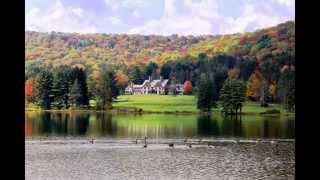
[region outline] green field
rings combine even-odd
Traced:
[[[155,112],[177,112],[175,111],[184,112],[198,112],[197,108],[196,107],[196,100],[194,96],[183,96],[179,95],[175,96],[167,95],[125,95],[117,97],[120,102],[118,102],[113,103],[114,108],[115,107],[128,108],[140,108],[144,110],[142,111]]]
[[[120,102],[112,103],[115,108],[136,108],[141,109],[146,112],[200,112],[196,107],[196,100],[195,96],[185,96],[177,95],[179,96],[163,95],[125,95],[117,97]],[[269,107],[260,107],[260,104],[258,102],[246,101],[243,108],[243,113],[248,114],[258,114],[264,112],[268,110],[275,109],[280,110],[282,114],[284,112],[279,104],[269,104]],[[219,111],[221,108],[214,108],[213,111]]]
[[[113,102],[114,110],[118,110],[127,112],[138,111],[141,109],[142,112],[159,113],[197,113],[200,111],[196,107],[197,100],[195,96],[190,95],[179,95],[175,96],[169,95],[160,95],[151,94],[147,95],[122,95],[118,97],[118,102]],[[260,107],[259,102],[247,101],[244,104],[242,112],[244,114],[248,114],[257,115],[266,111],[275,109],[280,111],[281,114],[294,115],[294,113],[288,113],[284,111],[280,104],[269,104],[269,107]],[[27,111],[36,111],[41,109],[35,105],[29,104],[25,107]],[[90,100],[90,105],[93,109],[86,109],[89,111],[94,109],[96,103],[94,100]],[[218,108],[211,109],[215,112],[219,112],[221,109],[218,105]],[[52,109],[48,111],[53,111]]]

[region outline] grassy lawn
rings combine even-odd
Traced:
[[[158,95],[122,95],[124,96],[119,96],[118,98],[120,102],[114,102],[113,105],[114,107],[133,108],[140,108],[144,110],[142,111],[161,112],[177,112],[175,111],[184,112],[198,112],[197,108],[196,107],[196,100],[194,96],[184,96]]]
[[[179,95],[175,96],[169,95],[160,95],[151,94],[147,95],[123,95],[118,97],[118,102],[113,102],[113,106],[117,109],[133,110],[134,109],[141,109],[145,112],[170,113],[177,113],[175,112],[184,113],[196,113],[200,111],[196,107],[197,100],[195,96],[189,95],[191,96],[183,95],[185,96]],[[244,104],[242,112],[245,114],[259,114],[266,111],[274,109],[279,110],[283,114],[287,114],[282,108],[280,104],[269,104],[269,107],[260,107],[259,102],[247,101]],[[32,111],[40,110],[40,108],[32,104],[28,104],[25,110]],[[96,103],[94,100],[90,100],[90,106],[95,108]],[[212,110],[215,112],[219,112],[221,108],[219,107]],[[294,113],[290,113],[287,115],[294,115]]]
[[[142,111],[157,112],[200,112],[196,107],[196,98],[193,96],[182,96],[180,95],[176,96],[166,95],[168,96],[160,95],[124,95],[118,97],[119,102],[112,103],[114,107],[123,108],[140,108],[144,110]],[[279,104],[269,104],[269,107],[260,107],[260,104],[258,102],[246,101],[243,108],[243,113],[252,114],[258,114],[264,112],[268,110],[275,109],[280,110],[282,114],[284,112]],[[218,111],[221,109],[218,107],[212,111]]]

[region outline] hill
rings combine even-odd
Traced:
[[[75,65],[85,67],[89,70],[95,69],[104,64],[112,65],[123,68],[133,65],[138,65],[142,66],[148,62],[153,61],[161,65],[166,62],[184,58],[191,59],[196,59],[200,53],[205,53],[210,57],[223,53],[238,58],[246,58],[250,57],[255,58],[258,62],[266,56],[271,55],[280,55],[288,51],[290,48],[294,50],[295,42],[295,23],[290,21],[276,26],[247,33],[227,35],[220,35],[214,36],[210,35],[200,36],[183,36],[173,35],[169,36],[149,35],[105,34],[84,34],[55,32],[47,33],[33,32],[29,31],[25,32],[25,59],[27,65],[31,63],[59,65]]]

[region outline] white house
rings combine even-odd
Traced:
[[[152,80],[150,76],[149,75],[149,79],[144,81],[143,84],[139,85],[140,84],[134,84],[132,83],[125,88],[125,93],[128,94],[147,94],[151,93],[162,94],[167,94],[168,90],[169,92],[169,87],[170,87],[168,83],[170,81],[167,79],[163,79],[161,76],[160,79]],[[183,85],[181,84],[177,84],[176,87],[177,92],[183,92]]]

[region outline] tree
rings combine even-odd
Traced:
[[[76,79],[73,84],[70,91],[69,100],[70,104],[74,107],[79,107],[81,104],[82,102],[81,95],[80,91],[81,92],[80,84],[78,83],[78,79]]]
[[[53,78],[52,73],[47,70],[44,70],[39,73],[39,74],[36,81],[37,81],[37,85],[38,93],[37,97],[40,107],[44,108],[45,109],[49,109],[51,108],[52,98],[53,97],[52,90],[52,86]]]
[[[175,71],[171,71],[170,76],[170,91],[171,91],[173,95],[177,95],[177,92],[176,87],[177,87],[176,84],[177,84],[176,73]]]
[[[157,68],[158,70],[158,65],[154,62],[149,62],[145,68],[145,74],[147,77],[150,76],[154,75],[154,73],[156,73]]]
[[[197,108],[205,112],[210,112],[212,107],[216,105],[215,97],[217,93],[216,94],[216,89],[215,85],[209,75],[202,73],[200,77],[200,81],[198,86],[198,90],[197,99],[198,99],[197,104]]]
[[[283,105],[285,109],[289,111],[289,112],[294,111],[295,103],[295,72],[293,67],[289,68],[289,66],[284,66],[281,71],[280,80],[279,78],[277,93],[280,98]]]
[[[222,87],[224,82],[228,77],[228,71],[226,67],[222,66],[218,66],[215,70],[214,75],[214,81],[216,86],[217,92],[217,94],[220,94],[220,91]]]
[[[121,88],[122,89],[124,89],[128,84],[129,79],[127,75],[125,75],[122,71],[118,70],[117,72],[116,70],[115,79],[117,83],[117,86]]]
[[[229,79],[227,80],[226,80],[220,92],[220,99],[222,107],[223,108],[222,111],[224,114],[238,114],[238,110],[240,110],[240,115],[242,111],[243,102],[245,102],[245,97],[246,87],[244,83],[242,81],[233,79]]]
[[[37,93],[36,84],[35,80],[32,78],[28,78],[30,79],[26,80],[25,85],[25,99],[26,103],[28,103],[32,102],[32,103],[36,101],[36,97]]]
[[[130,72],[129,77],[131,81],[135,84],[142,84],[144,79],[143,76],[143,75],[140,69],[138,68],[140,67],[134,66],[132,71]]]
[[[54,100],[55,104],[59,107],[63,107],[68,108],[69,104],[68,102],[69,98],[69,91],[71,87],[70,83],[72,82],[71,75],[71,68],[68,66],[59,66],[54,70],[53,79],[53,86],[52,91],[54,96]]]
[[[260,100],[261,106],[265,107],[266,106],[268,105],[267,102],[269,95],[269,87],[271,82],[277,82],[279,78],[280,74],[280,68],[279,63],[273,58],[269,57],[265,59],[260,63],[261,74],[263,75],[262,82],[260,89]]]
[[[78,100],[79,101],[79,105],[85,105],[85,106],[89,104],[88,91],[87,83],[86,80],[87,80],[85,71],[81,68],[75,67],[73,70],[73,74],[74,78],[73,83],[74,85],[74,81],[78,80],[79,92],[80,96]]]
[[[160,74],[164,79],[169,79],[169,78],[171,71],[171,66],[169,64],[165,64],[161,67]]]
[[[112,103],[113,99],[116,99],[119,94],[119,87],[117,86],[117,82],[115,78],[115,72],[110,70],[106,70],[98,79],[95,88],[96,86],[96,95],[97,107],[98,109],[102,109],[104,110],[112,108]]]
[[[253,73],[252,73],[247,83],[247,87],[246,96],[252,100],[258,100],[260,92],[259,94],[259,91],[261,86],[261,82],[262,78],[260,72],[256,71]]]
[[[191,81],[187,80],[186,82],[185,80],[184,87],[184,92],[182,92],[186,95],[187,95],[191,94],[192,90],[192,85]]]
[[[241,69],[240,70],[240,78],[241,78],[245,81],[247,81],[251,74],[254,72],[256,65],[255,59],[243,59],[239,60],[237,64],[237,68]]]

